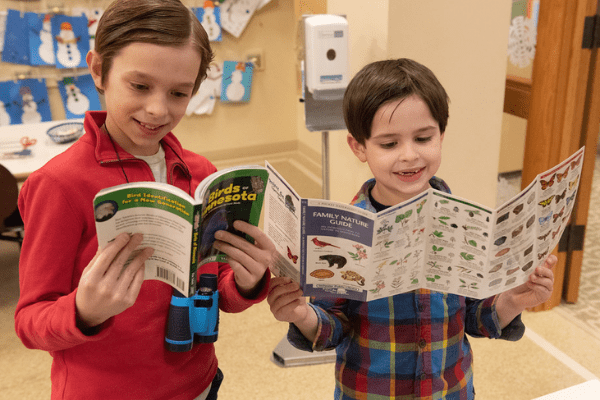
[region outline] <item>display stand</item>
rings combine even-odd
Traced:
[[[344,90],[337,90],[326,93],[320,92],[317,100],[311,93],[303,83],[305,118],[306,128],[312,132],[320,131],[322,138],[322,199],[330,199],[329,170],[329,130],[345,130],[346,126],[343,118],[342,107]],[[290,344],[285,336],[274,349],[271,359],[277,366],[288,367],[331,363],[335,362],[336,356],[335,350],[315,352],[310,352],[297,349]]]

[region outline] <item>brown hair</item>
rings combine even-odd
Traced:
[[[174,47],[181,46],[191,42],[197,50],[201,57],[201,63],[195,83],[193,93],[197,92],[201,82],[206,78],[208,66],[214,57],[207,34],[199,21],[191,11],[178,0],[116,0],[106,9],[99,22],[95,38],[95,49],[102,60],[101,78],[104,83],[112,66],[112,61],[121,49],[132,43],[141,42]]]
[[[343,101],[343,113],[347,128],[350,133],[359,143],[364,145],[366,140],[370,138],[373,118],[378,109],[384,104],[388,102],[408,97],[414,94],[423,99],[428,106],[433,117],[439,124],[440,132],[444,133],[449,115],[448,107],[449,99],[445,90],[431,70],[424,66],[410,59],[397,59],[380,61],[369,64],[364,67],[356,74],[347,87]]]

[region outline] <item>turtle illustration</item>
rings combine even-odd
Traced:
[[[341,277],[345,280],[358,282],[357,283],[358,285],[363,286],[365,285],[365,278],[353,271],[345,271],[341,273]]]

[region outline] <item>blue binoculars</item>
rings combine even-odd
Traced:
[[[213,274],[201,274],[198,289],[195,295],[187,297],[174,289],[171,300],[165,339],[165,345],[168,350],[174,352],[183,352],[191,350],[194,343],[211,343],[216,341],[218,336],[219,312],[218,304],[217,275]]]

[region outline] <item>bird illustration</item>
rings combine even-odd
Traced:
[[[312,242],[318,247],[324,247],[331,246],[336,248],[340,248],[339,247],[326,242],[323,242],[319,240],[316,237],[312,239]]]

